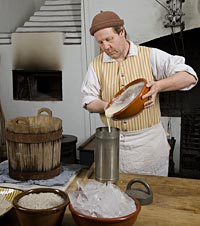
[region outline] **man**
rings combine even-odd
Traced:
[[[93,19],[90,30],[91,35],[94,36],[100,47],[102,52],[99,56],[95,57],[89,66],[88,71],[82,85],[83,103],[83,107],[91,112],[99,113],[103,122],[106,125],[104,110],[107,104],[117,92],[127,84],[136,79],[140,78],[144,78],[148,81],[147,86],[151,90],[142,97],[148,99],[144,105],[144,110],[138,115],[129,120],[121,121],[112,121],[111,126],[120,128],[120,171],[126,173],[133,173],[157,175],[164,176],[168,176],[168,169],[169,151],[170,149],[164,129],[160,120],[161,116],[159,101],[159,93],[165,91],[188,90],[195,86],[198,80],[197,75],[191,67],[185,64],[185,58],[178,56],[173,56],[158,49],[135,45],[134,43],[126,39],[126,32],[124,26],[124,21],[115,13],[111,11],[105,11],[96,15]]]

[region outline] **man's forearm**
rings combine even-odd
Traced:
[[[95,100],[93,101],[85,106],[85,107],[89,112],[94,113],[104,113],[104,109],[107,104],[107,102],[100,100]]]
[[[172,76],[162,80],[157,81],[159,85],[159,90],[160,92],[169,91],[173,91],[182,89],[186,87],[188,87],[196,83],[196,78],[192,75],[186,72],[177,72],[176,74],[172,75]]]

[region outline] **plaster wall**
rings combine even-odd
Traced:
[[[0,33],[8,33],[13,32],[15,31],[17,27],[22,26],[25,21],[32,15],[34,11],[38,10],[41,5],[46,1],[44,0],[0,0]]]

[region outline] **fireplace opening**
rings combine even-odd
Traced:
[[[62,71],[48,70],[13,70],[13,99],[15,100],[36,101],[61,101],[62,99]]]
[[[200,112],[200,103],[199,99],[200,87],[200,82],[199,81],[195,87],[192,90],[184,92],[181,91],[161,92],[159,96],[160,100],[161,112],[162,116],[173,117],[180,117],[181,121],[180,148],[180,159],[179,176],[200,179]],[[180,55],[185,57],[186,63],[193,67],[199,77],[200,73],[200,41],[200,28],[196,28],[194,29],[188,30],[180,32],[163,37],[143,43],[141,44],[149,47],[153,47],[158,48],[167,52],[174,55]]]

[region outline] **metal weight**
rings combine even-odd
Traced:
[[[139,201],[141,205],[147,205],[152,203],[153,199],[153,193],[151,188],[149,184],[144,180],[140,178],[135,178],[128,182],[126,189],[126,193],[131,196],[135,198]],[[137,183],[143,184],[144,188],[142,186],[138,187],[132,186]]]

